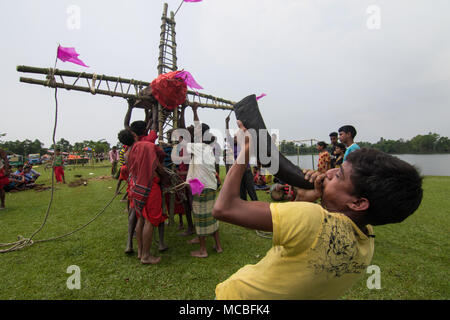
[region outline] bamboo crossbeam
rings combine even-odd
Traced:
[[[20,77],[20,82],[31,84],[40,85],[48,87],[57,88],[62,88],[68,90],[80,91],[83,92],[92,93],[90,87],[77,86],[61,83],[45,80],[39,80],[30,78]],[[200,93],[199,92],[198,96],[222,103],[228,104],[226,105],[215,104],[207,103],[199,103],[199,107],[203,108],[218,109],[229,110],[233,110],[233,102],[223,99]],[[146,97],[142,95],[130,94],[125,93],[108,91],[109,90],[96,89],[95,94],[105,95],[114,97],[141,99],[145,99]],[[189,91],[188,90],[188,94],[197,95],[195,92]],[[192,106],[195,102],[187,102],[187,105]]]
[[[87,87],[77,86],[45,80],[40,80],[28,78],[20,77],[20,82],[38,85],[55,88],[62,88],[68,90],[72,90],[86,92],[91,93],[91,87]],[[95,89],[95,94],[107,95],[108,96],[116,97],[140,99],[146,98],[137,94],[130,94],[99,89]]]
[[[16,68],[18,72],[41,74],[50,75],[48,74],[57,75],[71,77],[91,79],[94,77],[94,73],[77,72],[48,68],[40,68],[28,66],[22,66],[17,66]],[[112,81],[131,84],[142,86],[147,86],[151,84],[149,82],[141,81],[136,80],[110,76],[95,74],[97,80]]]

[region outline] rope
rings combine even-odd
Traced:
[[[269,239],[273,238],[272,237],[272,232],[267,232],[256,230],[256,234],[261,237]]]
[[[47,214],[41,228],[36,231],[30,238],[25,238],[18,234],[18,241],[11,243],[0,243],[0,247],[12,246],[9,249],[0,250],[0,253],[4,253],[8,252],[17,251],[31,245],[35,243],[46,242],[60,239],[73,234],[83,229],[96,220],[99,216],[105,212],[105,211],[111,204],[117,196],[116,193],[113,198],[106,204],[104,208],[85,224],[78,228],[72,231],[62,235],[47,239],[35,240],[33,242],[32,238],[36,233],[40,231],[44,225],[47,219]],[[119,191],[122,191],[125,185],[123,185]]]
[[[116,197],[118,193],[115,193],[114,197],[108,203],[96,216],[87,223],[79,228],[72,231],[63,235],[48,239],[32,241],[33,237],[42,230],[46,223],[49,215],[54,196],[54,170],[52,170],[52,180],[51,197],[46,212],[44,219],[40,227],[33,232],[29,238],[25,238],[19,234],[18,241],[11,243],[0,243],[0,247],[4,247],[11,246],[8,248],[0,251],[2,253],[10,252],[19,250],[38,242],[45,242],[63,238],[81,230],[97,219],[110,205]],[[57,91],[57,87],[55,87],[55,118],[53,131],[52,138],[54,149],[56,149],[56,143],[55,138],[57,125],[58,107]],[[48,75],[48,84],[53,80],[54,82],[54,71],[56,68],[56,61],[55,64],[55,68],[49,70]],[[53,157],[52,166],[53,168],[55,160],[55,157]],[[121,191],[124,186],[122,186]]]

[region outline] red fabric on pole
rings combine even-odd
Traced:
[[[159,75],[151,84],[152,94],[162,106],[169,110],[172,110],[184,103],[186,99],[187,89],[186,83],[181,79],[175,77],[180,71],[174,71],[168,73]]]

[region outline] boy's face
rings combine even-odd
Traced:
[[[350,141],[349,138],[351,138],[351,134],[349,133],[343,132],[345,131],[340,131],[339,134],[339,139],[342,143],[347,144],[348,141]]]
[[[330,140],[331,144],[335,145],[337,144],[337,140],[338,140],[337,136],[330,136]]]
[[[331,169],[326,172],[326,176],[323,182],[322,204],[327,210],[337,212],[348,211],[348,205],[358,199],[352,195],[354,188],[350,178],[352,173],[352,165],[347,161],[339,168]]]

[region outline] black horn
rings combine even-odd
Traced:
[[[278,166],[278,170],[271,172],[273,175],[285,183],[297,187],[305,189],[313,189],[314,185],[305,179],[302,170],[296,166],[280,153],[271,138],[266,128],[266,126],[259,110],[258,104],[255,95],[249,95],[233,106],[237,120],[240,120],[247,129],[254,129],[256,133],[257,142],[257,158],[264,168],[270,167],[276,159],[274,157],[278,156],[279,165]],[[262,154],[259,149],[262,145],[267,147],[266,154],[270,159],[269,163],[266,159],[261,158]],[[260,139],[266,139],[266,143],[265,143]],[[259,131],[263,129],[265,131]]]

